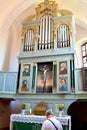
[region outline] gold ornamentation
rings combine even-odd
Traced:
[[[57,3],[54,1],[45,0],[45,1],[40,3],[40,4],[37,5],[36,10],[36,18],[38,18],[43,15],[46,14],[50,14],[54,16],[57,16]]]
[[[59,11],[58,9],[58,13],[62,15],[60,16],[72,15],[72,12],[71,12],[67,10],[60,9]]]
[[[37,63],[34,63],[35,68],[37,65]]]
[[[61,24],[65,24],[65,21],[61,21]]]
[[[21,37],[22,42],[23,44],[24,38],[23,34]]]
[[[32,15],[31,15],[27,18],[23,21],[25,22],[29,22],[33,21],[36,15],[34,14]]]
[[[55,30],[54,32],[54,37],[58,36],[57,35],[57,32]]]
[[[34,29],[35,33],[38,33],[39,29],[38,26],[35,26]]]
[[[58,63],[55,61],[54,60],[53,65],[56,65]]]
[[[59,23],[54,23],[54,29],[56,29]]]
[[[72,35],[72,29],[69,30],[70,35]]]
[[[36,107],[34,111],[34,114],[37,115],[45,115],[46,109],[47,111],[47,103],[43,102],[39,102]]]
[[[35,38],[36,40],[40,37],[39,36],[38,34],[35,34]]]

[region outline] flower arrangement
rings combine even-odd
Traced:
[[[24,103],[20,105],[21,109],[25,109],[26,107],[26,103],[25,105]]]
[[[58,104],[59,111],[63,111],[64,109],[64,104]]]

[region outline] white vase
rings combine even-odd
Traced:
[[[59,117],[62,117],[63,115],[63,111],[59,111]]]
[[[24,110],[23,108],[21,113],[24,115],[25,113],[25,108]]]

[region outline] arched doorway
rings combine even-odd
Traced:
[[[72,123],[71,129],[74,130],[87,130],[87,99],[78,99],[76,102],[72,103],[68,109],[67,114],[71,116],[71,125]]]

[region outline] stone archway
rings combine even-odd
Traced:
[[[87,130],[87,99],[82,100],[84,99],[78,99],[78,100],[71,104],[69,108],[68,109],[67,114],[71,116],[71,125],[72,123],[71,129],[74,130]]]

